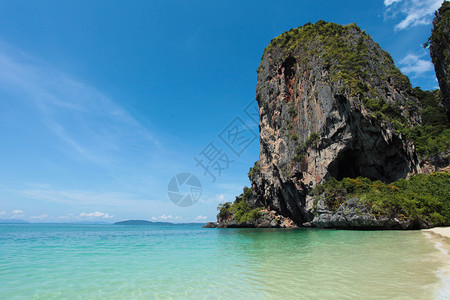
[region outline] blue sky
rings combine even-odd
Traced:
[[[201,222],[214,220],[218,203],[232,200],[248,183],[247,172],[259,155],[258,129],[251,117],[255,94],[256,72],[263,50],[272,38],[291,28],[322,19],[342,24],[356,23],[393,56],[395,62],[410,78],[414,86],[430,89],[437,88],[437,83],[428,51],[421,46],[430,35],[433,11],[440,6],[441,0],[290,1],[31,1],[0,1],[0,219],[19,218],[34,222],[113,221],[128,219],[141,219],[178,222]],[[202,194],[198,202],[189,207],[175,206],[168,197],[167,188],[172,177],[183,172],[193,173],[202,183]],[[205,153],[214,150],[221,163],[210,169],[210,175],[197,165],[195,158],[206,161]],[[238,141],[229,139],[234,128],[245,135]]]

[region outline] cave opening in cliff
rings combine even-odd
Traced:
[[[362,175],[359,166],[358,152],[354,150],[346,150],[337,158],[335,163],[331,167],[329,171],[331,176],[336,178],[337,180],[341,180],[346,177],[355,178]]]
[[[296,59],[290,56],[284,60],[281,70],[279,71],[284,72],[284,78],[286,87],[285,96],[285,101],[289,103],[292,99],[294,88],[295,77],[295,73]]]
[[[280,71],[284,69],[284,71],[285,81],[288,82],[292,79],[294,78],[295,72],[296,59],[291,56],[290,56],[286,58],[282,65],[282,69]]]

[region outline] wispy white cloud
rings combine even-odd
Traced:
[[[74,215],[75,214],[70,213],[65,215],[59,216],[56,218],[59,220],[66,220],[75,219],[79,217]]]
[[[37,220],[41,220],[45,219],[49,217],[48,214],[41,214],[43,215],[31,216],[30,215],[30,219]]]
[[[227,199],[231,199],[234,200],[235,196],[240,194],[242,192],[236,192],[234,193],[233,191],[221,194],[217,194],[211,193],[213,194],[206,193],[199,199],[198,203],[208,204],[215,205],[218,203],[222,203],[226,201]]]
[[[45,213],[40,215],[32,216],[29,217],[29,220],[36,221],[42,221],[44,220],[48,222],[71,222],[91,220],[98,219],[109,219],[114,217],[114,216],[107,213],[96,211],[94,212],[83,212],[79,214],[69,213],[65,215],[57,216],[49,216],[49,215]]]
[[[393,4],[394,3],[402,1],[403,0],[384,0],[384,4],[385,6],[389,6]]]
[[[107,193],[76,190],[65,190],[43,189],[25,189],[20,191],[17,193],[29,199],[41,200],[58,203],[73,205],[88,205],[119,206],[126,206],[142,204],[140,200],[134,195],[123,193]]]
[[[0,211],[0,217],[4,218],[11,219],[23,218],[25,215],[24,211],[19,209],[15,209],[17,210],[8,211],[10,212],[4,211]]]
[[[162,215],[157,217],[155,216],[151,217],[152,221],[182,221],[183,219],[183,217],[179,216],[173,216],[170,214],[168,215],[164,214]]]
[[[79,216],[83,218],[83,217],[92,218],[104,218],[102,219],[111,218],[115,216],[110,215],[107,213],[97,211],[95,212],[86,213],[84,212],[80,213],[80,215]]]
[[[20,210],[21,209],[18,209],[11,211],[10,218],[13,219],[19,218],[23,218],[25,215],[24,211]]]
[[[65,207],[65,211],[70,210],[71,212],[65,213],[54,211],[52,213],[44,212],[49,214],[45,221],[76,221],[83,217],[88,217],[88,213],[106,212],[111,216],[126,218],[128,214],[136,214],[136,212],[151,212],[158,215],[168,214],[173,208],[173,203],[168,199],[162,199],[154,198],[146,193],[108,192],[90,190],[68,189],[61,189],[55,188],[51,185],[35,183],[30,186],[6,187],[0,186],[0,195],[5,194],[12,199],[22,199],[22,201],[29,203],[33,203],[35,207]],[[4,218],[10,218],[12,214],[11,210],[5,212]],[[36,216],[42,214],[37,210],[39,213],[34,212],[29,216]],[[36,211],[31,204],[30,206],[32,210]],[[79,213],[85,213],[82,217]],[[78,210],[74,214],[74,209]],[[55,203],[59,205],[51,205]]]
[[[401,71],[406,74],[414,77],[418,77],[424,74],[425,73],[433,70],[433,64],[428,60],[422,59],[423,55],[421,56],[413,54],[408,54],[407,56],[402,59],[399,63]]]
[[[160,216],[155,216],[151,217],[151,221],[155,221],[155,222],[159,221],[168,222],[180,223],[187,222],[203,222],[209,218],[207,216],[199,215],[195,217],[174,216],[170,214],[166,215],[167,214],[164,214]]]
[[[400,22],[396,24],[394,28],[397,30],[402,30],[407,28],[416,26],[421,25],[430,24],[433,18],[434,12],[439,8],[443,1],[441,0],[384,0],[384,5],[386,6],[385,17],[390,18],[401,18]]]
[[[152,133],[116,102],[89,85],[82,82],[36,58],[31,55],[0,41],[0,89],[12,96],[11,101],[21,101],[35,108],[41,122],[71,150],[86,159],[100,163],[107,163],[107,158],[116,153],[120,153],[124,148],[134,145],[144,146],[149,151],[161,148],[161,144]]]

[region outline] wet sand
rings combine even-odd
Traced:
[[[422,231],[429,232],[442,236],[440,237],[450,238],[450,227],[437,227],[429,229],[425,229]]]
[[[441,261],[444,265],[437,271],[437,275],[441,278],[441,283],[436,292],[435,297],[437,299],[450,299],[450,255],[449,257],[450,249],[450,227],[435,227],[437,228],[426,229],[422,230],[428,238],[441,253],[435,256],[435,260]]]

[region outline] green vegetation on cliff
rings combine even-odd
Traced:
[[[261,159],[249,171],[249,178],[258,194],[247,188],[233,203],[229,202],[219,205],[218,219],[226,222],[246,224],[264,214],[265,210],[255,207],[255,197],[277,212],[298,216],[297,222],[311,221],[311,213],[307,211],[300,218],[296,204],[302,209],[306,185],[314,183],[302,177],[305,171],[318,182],[330,175],[340,178],[362,175],[391,182],[414,171],[412,167],[429,160],[431,166],[438,168],[448,165],[450,144],[450,123],[443,106],[441,91],[426,91],[412,87],[407,76],[403,75],[395,65],[390,55],[379,47],[367,34],[354,24],[342,26],[337,24],[318,21],[288,31],[273,39],[265,50],[258,72],[257,98],[261,111],[261,137]],[[330,211],[336,216],[344,216],[345,222],[354,222],[355,226],[379,224],[369,222],[386,219],[405,228],[410,228],[450,225],[450,173],[436,173],[429,175],[416,175],[407,180],[401,179],[389,184],[362,177],[344,179],[340,181],[333,178],[315,188],[311,193],[315,200],[318,224],[333,223],[326,218]],[[284,142],[279,147],[271,137],[278,130]],[[314,164],[320,160],[328,170],[328,176]],[[357,219],[346,219],[345,214],[352,210]],[[295,193],[299,179],[303,185],[301,193]],[[349,128],[352,134],[340,134],[341,128]],[[330,157],[326,164],[322,162],[327,155],[319,156],[322,150]],[[274,150],[285,155],[275,161]],[[338,130],[331,135],[329,128],[336,124]],[[340,142],[345,144],[344,150],[339,153]],[[418,161],[413,150],[419,155]],[[347,121],[351,126],[345,127]]]
[[[428,41],[424,46],[429,46],[430,54],[439,84],[442,95],[442,104],[445,106],[448,117],[450,118],[450,4],[448,1],[444,1],[441,6],[435,14],[435,17],[433,21],[433,27],[431,35]]]
[[[219,213],[217,214],[218,219],[225,220],[232,218],[236,221],[240,223],[247,223],[254,220],[258,218],[261,208],[251,208],[248,203],[253,194],[252,188],[244,187],[242,194],[236,197],[234,203],[226,202],[222,204],[219,204],[218,209]]]
[[[410,107],[412,106],[416,114],[422,121],[412,126],[402,114],[402,108],[398,105],[381,100],[364,99],[364,104],[373,112],[372,116],[379,120],[390,122],[398,133],[402,134],[409,141],[413,142],[415,146],[417,154],[423,159],[427,159],[434,155],[447,151],[450,147],[450,122],[442,105],[442,97],[439,90],[429,91],[424,91],[417,87],[412,90],[412,95],[418,99],[418,103],[413,104],[409,103]]]
[[[439,172],[428,175],[420,174],[413,176],[408,180],[402,179],[390,184],[386,184],[380,181],[372,181],[368,178],[358,177],[356,179],[346,178],[340,181],[334,178],[330,178],[327,182],[317,186],[311,193],[316,203],[319,199],[323,199],[328,208],[334,211],[338,209],[346,200],[356,197],[363,203],[369,206],[373,215],[381,215],[394,216],[400,218],[408,218],[415,221],[424,221],[432,226],[450,226],[450,173],[446,172]]]
[[[375,99],[379,98],[378,92],[371,86],[363,82],[380,76],[385,80],[391,79],[394,85],[404,90],[411,89],[411,85],[407,76],[403,75],[398,68],[396,68],[390,55],[384,51],[378,54],[377,49],[370,47],[371,38],[355,24],[341,25],[320,20],[314,24],[309,23],[294,29],[285,32],[271,41],[264,51],[265,55],[280,48],[286,57],[292,56],[307,69],[311,62],[319,62],[330,71],[330,81],[335,82],[340,81],[349,94],[360,99]],[[383,56],[382,60],[373,60],[372,57]]]
[[[444,35],[445,26],[447,25],[448,27],[448,24],[437,24],[433,29],[433,34],[430,38],[430,40],[435,39],[442,39],[447,38]],[[441,6],[438,10],[443,19],[449,20],[450,18],[450,2],[444,0]]]
[[[293,157],[293,160],[300,162],[302,162],[304,158],[304,157],[307,153],[307,150],[312,146],[316,144],[320,139],[320,135],[316,133],[312,133],[307,139],[299,144],[296,149],[296,153]]]
[[[408,78],[395,65],[390,55],[379,48],[377,44],[372,41],[370,37],[355,24],[343,25],[323,21],[319,21],[314,24],[309,23],[288,31],[273,39],[264,51],[264,55],[273,54],[277,52],[281,53],[281,62],[288,57],[293,57],[300,66],[306,70],[319,65],[328,71],[330,82],[339,84],[342,88],[342,93],[350,95],[349,100],[365,108],[369,116],[381,122],[390,123],[397,133],[401,134],[409,141],[413,142],[419,156],[423,159],[428,159],[437,154],[445,153],[450,147],[450,123],[442,104],[442,97],[439,91],[423,91],[419,88],[412,88]],[[398,89],[410,95],[404,103],[390,101],[382,95],[381,82],[388,82]],[[301,161],[306,153],[303,144],[299,144],[294,160]],[[298,136],[295,132],[291,133],[293,126],[292,121],[288,119],[286,129],[290,132],[290,136],[294,141],[298,141]],[[291,104],[289,115],[293,120],[297,114],[295,105]],[[443,29],[436,28],[433,32],[437,37]],[[450,9],[445,9],[448,3],[441,9],[443,13],[448,14]]]
[[[449,37],[447,36],[448,32],[448,27],[450,26],[449,22],[450,18],[450,2],[444,1],[438,11],[441,19],[445,21],[439,22],[435,22],[433,27],[432,34],[424,45],[426,47],[432,44],[440,45],[444,51],[442,52],[446,60],[449,60],[450,56],[449,48],[447,44]]]
[[[422,120],[421,124],[411,127],[404,123],[399,122],[395,123],[397,129],[400,133],[404,134],[407,139],[413,142],[416,148],[416,152],[423,158],[429,158],[434,155],[447,151],[450,147],[450,123],[444,108],[440,105],[442,96],[439,90],[431,91],[424,91],[419,88],[415,88],[414,91],[415,96],[419,99],[419,110]]]
[[[248,177],[251,183],[252,182],[253,182],[258,174],[261,172],[261,168],[258,160],[254,164],[254,166],[250,168],[248,173]],[[245,193],[245,190],[244,191]]]

